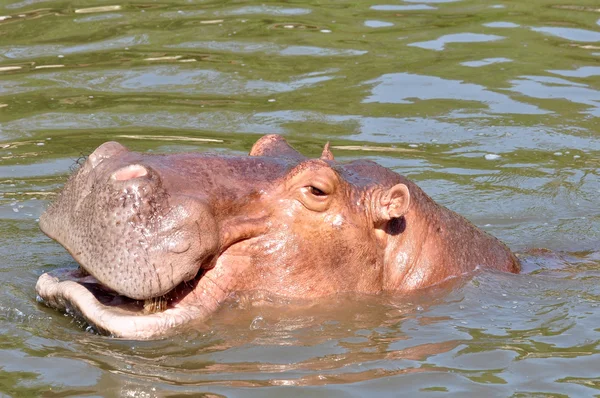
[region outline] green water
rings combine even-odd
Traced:
[[[573,2],[486,0],[244,2],[236,1],[103,1],[5,0],[0,2],[0,369],[0,396],[258,396],[446,396],[551,397],[600,395],[600,214],[598,210],[600,149],[600,4],[593,0]],[[258,136],[279,132],[305,154],[317,156],[329,140],[338,161],[367,157],[412,178],[434,198],[500,238],[522,257],[526,273],[519,276],[485,273],[409,300],[391,297],[334,297],[307,311],[232,305],[194,332],[166,340],[150,342],[121,341],[93,334],[81,322],[36,304],[34,285],[43,270],[76,265],[60,246],[42,235],[35,222],[78,160],[106,140],[117,140],[134,150],[247,152]]]

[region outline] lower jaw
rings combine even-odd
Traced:
[[[163,337],[172,333],[194,320],[202,320],[210,315],[202,306],[181,304],[182,299],[193,291],[201,276],[192,284],[188,283],[173,290],[173,292],[163,297],[144,301],[134,300],[117,294],[101,285],[92,277],[78,270],[68,270],[60,269],[41,275],[36,286],[39,301],[55,309],[74,313],[86,321],[100,332],[115,337],[130,339],[151,339]]]

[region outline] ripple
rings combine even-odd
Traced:
[[[562,38],[567,40],[585,42],[596,42],[600,41],[600,32],[593,31],[584,29],[574,28],[552,27],[532,27],[531,29],[534,31],[543,33]]]
[[[461,0],[404,0],[404,2],[411,3],[450,3],[454,2],[463,1]]]
[[[218,132],[227,132],[236,131],[240,132],[269,134],[274,133],[282,134],[286,130],[277,122],[260,117],[251,116],[235,112],[205,112],[201,113],[171,112],[158,110],[154,112],[126,113],[113,111],[109,112],[102,111],[93,113],[78,114],[65,112],[50,112],[7,123],[3,126],[6,132],[17,134],[23,128],[32,131],[54,130],[111,129],[134,127],[157,127],[167,129],[208,129]]]
[[[408,44],[408,46],[420,47],[420,48],[438,51],[444,50],[446,44],[455,43],[469,43],[488,42],[502,40],[506,38],[502,36],[484,34],[466,33],[455,34],[445,35],[435,40]]]
[[[161,18],[189,18],[194,17],[201,16],[205,15],[206,11],[204,10],[177,10],[179,11],[175,11],[165,12],[161,14]]]
[[[411,4],[409,5],[377,5],[371,6],[371,9],[381,11],[404,11],[425,10],[434,10],[438,8],[436,7],[425,4]]]
[[[320,30],[319,26],[300,23],[274,23],[269,29],[282,30],[280,29],[287,30],[295,29],[300,30]]]
[[[14,81],[8,80],[0,80],[0,93],[6,93],[19,94],[21,93],[35,91],[37,88],[26,85],[21,82]],[[2,131],[0,128],[0,132]]]
[[[534,128],[499,124],[495,121],[491,126],[477,121],[465,125],[465,121],[451,122],[443,118],[439,120],[433,117],[374,117],[357,114],[334,115],[317,112],[286,110],[248,114],[232,111],[199,111],[181,112],[165,111],[157,107],[153,109],[129,113],[116,109],[91,113],[49,112],[3,123],[3,132],[8,135],[18,135],[20,131],[82,131],[94,129],[102,130],[151,127],[169,130],[180,130],[193,129],[228,134],[234,131],[242,133],[263,134],[277,133],[282,134],[292,133],[288,126],[297,122],[308,126],[312,123],[332,125],[327,130],[338,131],[340,126],[348,127],[345,134],[335,133],[320,135],[323,140],[343,139],[356,142],[368,142],[379,146],[409,142],[421,145],[460,144],[454,153],[470,153],[477,152],[476,157],[488,153],[504,153],[522,149],[552,151],[563,150],[566,140],[573,147],[600,151],[600,141],[585,134],[580,136],[581,130],[569,125],[563,129],[544,127]],[[413,148],[398,145],[399,150]]]
[[[386,103],[409,104],[414,102],[408,98],[415,98],[423,100],[440,99],[449,99],[466,101],[483,102],[489,106],[489,111],[493,113],[540,114],[549,113],[535,106],[516,101],[505,95],[490,91],[483,86],[456,80],[448,80],[433,76],[429,76],[406,73],[393,73],[383,75],[376,79],[366,82],[366,84],[374,84],[371,95],[364,100],[365,103]]]
[[[565,79],[558,78],[546,76],[538,76],[524,75],[526,76],[521,76],[522,78],[537,82],[543,83],[547,83],[551,85],[563,85],[570,86],[587,87],[587,84],[573,82]]]
[[[389,22],[374,20],[368,20],[364,22],[364,26],[372,28],[377,28],[390,27],[394,25],[393,23]]]
[[[262,6],[246,6],[231,10],[223,11],[216,14],[219,15],[237,15],[260,14],[265,14],[279,16],[277,15],[286,16],[290,16],[305,15],[310,14],[312,10],[305,8],[291,8],[272,6],[260,5]]]
[[[554,6],[548,2],[453,2],[384,0],[369,2],[242,2],[172,1],[102,2],[123,7],[120,11],[75,16],[74,9],[102,5],[94,1],[5,0],[0,6],[4,40],[0,42],[0,68],[22,68],[0,74],[0,215],[0,254],[4,285],[0,301],[0,385],[12,396],[109,396],[200,395],[209,391],[218,396],[342,395],[371,396],[439,396],[442,390],[458,396],[590,396],[598,392],[600,301],[600,216],[598,212],[600,138],[598,134],[598,75],[600,43],[572,42],[529,29],[548,26],[600,31],[596,1],[584,6]],[[374,298],[330,309],[312,307],[300,315],[291,307],[276,311],[242,299],[239,313],[228,307],[196,332],[158,341],[133,342],[85,333],[77,322],[35,304],[35,277],[48,268],[75,264],[71,256],[58,244],[43,236],[34,220],[62,184],[76,158],[104,140],[118,139],[133,149],[166,152],[188,150],[246,153],[258,134],[281,133],[306,154],[319,155],[322,144],[329,140],[338,160],[372,159],[414,179],[428,194],[504,240],[514,248],[547,247],[553,250],[589,250],[590,254],[530,254],[528,276],[481,272],[438,295],[419,294],[419,306],[405,305],[414,298]],[[441,44],[441,52],[404,46],[466,32],[505,35],[504,42]],[[366,19],[395,24],[378,29],[364,26]],[[109,42],[148,35],[139,45]]]
[[[10,9],[16,9],[25,7],[30,5],[48,2],[53,1],[51,0],[25,0],[20,2],[6,5],[5,8]]]
[[[545,77],[541,76],[522,76],[521,79],[516,79],[509,82],[513,85],[511,89],[523,95],[540,99],[566,100],[571,102],[584,104],[592,107],[585,112],[598,117],[600,116],[600,91],[589,88],[585,85],[569,82],[565,80]],[[561,85],[555,84],[561,81]]]
[[[269,364],[288,364],[311,360],[313,355],[302,346],[280,345],[264,345],[260,346],[252,345],[246,345],[238,347],[234,347],[224,352],[215,352],[210,355],[210,360],[215,361],[220,363],[227,362],[229,358],[236,358],[236,362],[259,362]],[[331,341],[328,341],[315,347],[325,356],[341,355],[348,352],[336,343]]]
[[[342,50],[309,46],[288,46],[288,47],[279,51],[279,54],[283,56],[350,56],[358,56],[363,55],[367,53],[367,51],[353,50]]]
[[[69,54],[101,51],[111,49],[111,50],[149,43],[149,38],[145,33],[138,35],[128,36],[102,41],[72,46],[56,45],[44,45],[18,46],[0,47],[0,58],[3,57],[11,59],[21,59],[56,55],[63,54]]]
[[[50,385],[62,384],[76,387],[93,386],[97,384],[101,378],[102,371],[93,365],[83,360],[62,358],[58,357],[47,358],[31,356],[17,350],[12,350],[2,349],[2,354],[0,357],[0,367],[5,372],[15,372],[21,374],[27,374],[36,373],[36,383],[46,383]],[[31,384],[30,380],[27,384]]]
[[[4,177],[17,178],[29,178],[43,176],[51,176],[65,173],[71,167],[76,163],[73,159],[57,159],[26,165],[12,165],[0,166],[0,175]]]
[[[341,49],[317,47],[315,46],[280,45],[272,43],[262,43],[234,41],[200,41],[198,42],[190,42],[167,46],[170,48],[199,48],[217,51],[224,51],[240,53],[250,53],[261,52],[269,54],[276,54],[286,56],[315,56],[319,57],[326,56],[359,56],[367,53],[367,51],[348,49]]]
[[[501,63],[512,62],[512,60],[508,58],[487,58],[482,60],[474,61],[469,61],[461,63],[461,65],[471,67],[480,67],[498,63]]]
[[[118,19],[123,17],[123,14],[114,13],[110,13],[108,14],[95,15],[79,18],[75,18],[73,21],[77,23],[80,23],[95,22],[114,19]]]
[[[594,66],[584,66],[586,67],[581,67],[575,70],[549,70],[549,72],[563,76],[568,77],[579,77],[584,78],[594,76],[600,76],[600,67]]]
[[[157,92],[197,94],[201,93],[219,95],[232,95],[239,94],[262,95],[287,92],[312,86],[318,83],[333,79],[332,76],[301,75],[286,83],[247,79],[237,74],[227,73],[202,69],[191,69],[183,67],[170,65],[156,67],[108,70],[97,72],[80,72],[76,74],[68,72],[56,72],[28,78],[34,80],[42,80],[55,83],[55,87],[76,88],[106,92]]]
[[[500,21],[496,22],[492,22],[483,24],[483,26],[494,28],[515,28],[520,26],[520,25],[510,22],[505,22]]]

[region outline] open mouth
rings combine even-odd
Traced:
[[[150,339],[170,333],[194,319],[203,319],[208,312],[196,302],[195,290],[206,271],[202,271],[191,281],[183,282],[165,295],[145,300],[135,300],[121,295],[102,285],[91,275],[80,269],[58,269],[41,275],[36,286],[39,301],[53,308],[80,316],[100,332],[115,337],[135,339]]]

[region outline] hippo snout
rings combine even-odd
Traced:
[[[70,179],[57,199],[40,218],[40,226],[45,233],[59,242],[67,249],[86,271],[111,290],[133,299],[143,300],[165,294],[181,283],[193,279],[218,249],[218,235],[213,215],[202,199],[174,192],[169,183],[169,177],[157,165],[147,164],[120,144],[108,142],[94,151],[80,170]]]

